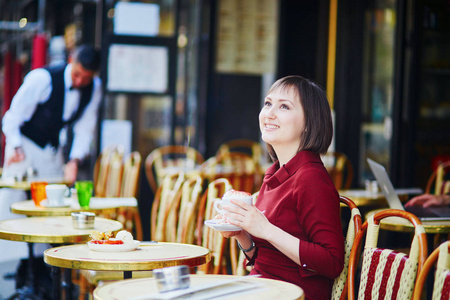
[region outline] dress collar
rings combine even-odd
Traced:
[[[306,150],[305,150],[298,153],[290,160],[284,165],[280,167],[278,161],[273,164],[267,171],[264,178],[264,183],[273,188],[279,185],[284,182],[295,173],[302,166],[307,163],[314,162],[321,162],[319,154]]]

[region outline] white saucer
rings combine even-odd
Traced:
[[[204,224],[209,227],[219,231],[241,231],[242,229],[242,228],[237,226],[226,223],[222,223],[224,222],[222,220],[218,220],[212,219],[213,220],[208,220],[204,221]]]
[[[121,244],[96,244],[89,242],[87,244],[89,248],[90,249],[95,251],[106,252],[123,252],[132,251],[138,248],[140,244],[140,241],[135,240],[131,243]]]
[[[46,199],[42,200],[40,203],[41,206],[46,207],[50,207],[48,208],[55,207],[67,207],[71,205],[71,199],[69,198],[67,199],[63,199],[65,200],[61,203],[55,204],[50,205],[49,201]]]

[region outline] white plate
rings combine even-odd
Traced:
[[[208,220],[204,221],[204,224],[211,228],[212,228],[219,231],[241,231],[242,229],[240,227],[226,223],[225,222],[224,224],[222,220],[218,220],[212,219],[213,220]]]
[[[121,252],[132,251],[138,248],[140,244],[140,241],[135,240],[131,243],[121,244],[96,244],[89,242],[87,244],[90,249],[95,251],[106,252]]]
[[[70,197],[69,199],[64,199],[63,203],[55,204],[50,205],[49,201],[46,199],[45,199],[40,202],[40,205],[44,207],[67,207],[71,205],[71,201]]]

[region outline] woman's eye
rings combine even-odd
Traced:
[[[286,104],[282,104],[280,107],[283,109],[289,109],[289,106],[285,105]]]
[[[265,101],[264,106],[271,106],[271,103],[269,101]]]

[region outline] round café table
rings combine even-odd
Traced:
[[[68,206],[60,207],[52,207],[36,206],[32,200],[16,202],[11,204],[10,209],[12,213],[21,214],[28,216],[70,216],[72,212],[83,211],[80,207],[77,201],[74,201],[70,198],[64,198]],[[90,203],[90,207],[88,211],[101,215],[103,214],[108,215],[114,213],[119,207],[137,207],[137,202],[136,198],[132,197],[102,198],[92,197]]]
[[[107,252],[93,251],[85,244],[64,246],[48,249],[44,253],[44,261],[48,264],[57,267],[71,269],[83,269],[101,271],[124,271],[124,278],[131,278],[133,271],[151,270],[170,266],[185,265],[192,267],[208,263],[211,259],[211,254],[209,249],[195,245],[176,243],[143,242],[136,250],[124,252]],[[54,290],[58,289],[54,285]]]
[[[136,250],[123,252],[111,252],[93,251],[85,244],[64,246],[48,249],[44,253],[44,261],[48,264],[62,268],[81,269],[104,271],[124,271],[124,278],[131,278],[131,271],[154,270],[152,269],[181,265],[185,265],[192,267],[204,264],[209,262],[211,258],[211,254],[209,249],[199,246],[187,244],[177,243],[142,242]]]
[[[375,193],[364,189],[350,189],[348,190],[340,190],[338,191],[340,195],[350,198],[358,207],[365,206],[378,206],[382,205],[386,206],[387,205],[385,195],[380,192]]]
[[[200,285],[221,282],[229,282],[228,284],[215,287],[215,291],[207,290],[195,292],[185,296],[195,298],[197,293],[214,293],[207,297],[209,299],[217,298],[220,294],[220,299],[256,299],[260,300],[285,299],[304,299],[304,293],[301,288],[293,284],[287,282],[276,280],[259,278],[248,276],[216,275],[190,275],[190,287],[184,291],[188,293],[191,288],[198,288]],[[116,282],[98,287],[94,290],[94,299],[99,300],[106,300],[113,299],[117,300],[146,299],[169,299],[162,296],[172,292],[158,293],[155,278],[143,278],[141,279],[129,279]],[[180,293],[184,290],[178,290]],[[238,289],[233,291],[230,289]]]
[[[87,242],[91,231],[94,230],[102,232],[111,231],[116,232],[122,229],[122,224],[117,221],[101,218],[95,218],[94,225],[94,229],[74,229],[72,225],[72,218],[68,216],[61,217],[36,217],[12,219],[0,221],[0,239],[15,241],[28,242],[29,258],[28,275],[26,287],[23,291],[18,292],[27,296],[34,294],[36,284],[34,280],[34,269],[33,262],[34,258],[33,247],[33,243],[66,244]],[[55,279],[59,280],[61,275],[59,269],[54,268],[52,272]],[[68,290],[71,290],[71,283],[70,272],[66,272],[67,277],[66,280]]]
[[[386,207],[387,205],[385,195],[381,191],[377,192],[373,192],[363,189],[349,189],[347,190],[340,190],[338,191],[340,195],[350,198],[358,207],[369,206],[378,206],[382,207],[382,206]],[[410,188],[406,189],[394,189],[399,196],[402,201],[406,201],[408,199],[408,195],[415,195],[423,193],[422,189],[414,188]]]
[[[414,226],[407,220],[402,218],[396,217],[388,217],[381,220],[380,225],[380,229],[398,232],[414,233]],[[426,233],[431,234],[450,233],[450,220],[441,220],[437,221],[421,221]],[[378,209],[368,212],[366,215],[366,219],[378,212],[384,209]]]
[[[21,181],[17,181],[13,178],[1,178],[0,181],[0,188],[7,188],[18,189],[26,191],[30,191],[31,182],[36,181],[40,181],[47,182],[50,184],[64,184],[68,185],[72,183],[68,181],[63,177],[39,177],[33,178],[33,177],[29,180]]]

